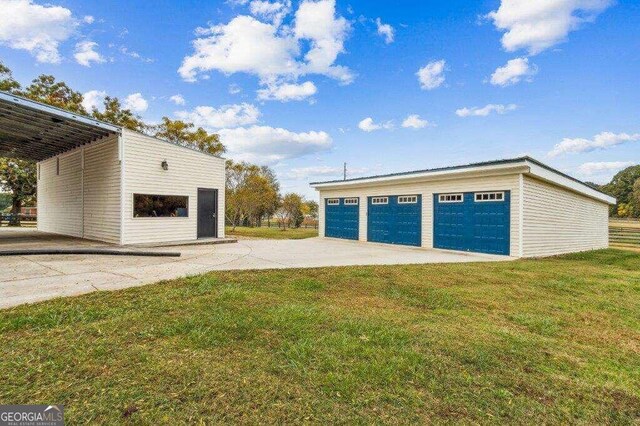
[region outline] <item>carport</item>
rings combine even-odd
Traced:
[[[58,156],[63,156],[68,152],[101,139],[109,137],[116,137],[120,131],[119,127],[98,121],[54,107],[24,99],[0,91],[0,156],[38,162]],[[49,247],[88,246],[101,246],[105,245],[95,242],[84,242],[80,239],[67,236],[50,234],[31,229],[19,229],[2,227],[0,231],[0,249],[22,249],[45,245]],[[78,222],[74,225],[80,229],[84,218],[70,214],[67,220]],[[40,171],[38,166],[38,179],[40,179]]]

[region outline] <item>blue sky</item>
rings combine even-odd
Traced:
[[[411,170],[511,157],[528,154],[581,179],[604,182],[625,165],[640,162],[640,2],[603,0],[493,1],[399,1],[395,2],[258,0],[129,2],[0,0],[6,18],[0,22],[0,59],[13,70],[15,78],[25,84],[40,73],[52,74],[95,100],[106,94],[125,99],[146,121],[157,122],[163,115],[190,120],[220,134],[229,151],[226,156],[270,165],[277,171],[284,191],[296,191],[315,198],[307,182],[339,178],[345,161],[351,176]]]

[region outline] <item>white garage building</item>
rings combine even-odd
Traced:
[[[319,214],[319,228],[320,236],[384,243],[525,257],[546,256],[608,247],[608,207],[615,203],[615,199],[530,157],[512,159],[435,169],[310,184],[320,193]]]
[[[145,243],[162,243],[224,237],[224,216],[225,160],[202,152],[26,99],[0,92],[0,156],[37,160],[38,230],[123,245]]]

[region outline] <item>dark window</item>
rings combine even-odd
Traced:
[[[188,196],[182,196],[148,195],[146,194],[134,194],[134,217],[140,218],[143,217],[188,217]]]

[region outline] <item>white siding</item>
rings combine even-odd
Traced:
[[[120,240],[119,222],[120,218],[120,167],[118,157],[118,139],[116,134],[63,154],[43,161],[38,164],[40,170],[37,187],[38,207],[38,229],[42,231],[116,243]],[[60,174],[56,174],[56,163],[58,157],[60,162]]]
[[[84,238],[105,241],[113,243],[120,243],[120,167],[118,151],[118,136],[114,135],[96,143],[92,144],[84,148],[83,188],[84,210]]]
[[[40,171],[37,186],[38,208],[38,230],[46,232],[82,237],[82,188],[81,149],[42,161],[38,165]],[[59,161],[59,173],[57,173],[57,161]]]
[[[197,238],[197,188],[218,189],[218,237],[224,237],[225,185],[225,161],[221,159],[134,132],[123,130],[124,146],[124,164],[123,223],[123,244],[147,243],[192,240]],[[134,193],[158,195],[183,195],[189,197],[188,218],[133,218],[133,197]],[[161,162],[166,159],[170,168],[166,171],[161,168]]]
[[[319,212],[319,230],[320,236],[324,236],[324,215],[325,199],[335,197],[360,197],[359,212],[360,216],[359,241],[367,241],[367,197],[371,196],[398,195],[409,195],[418,194],[422,195],[422,247],[433,248],[433,194],[448,192],[468,192],[498,190],[511,190],[510,223],[511,232],[510,241],[510,255],[519,257],[520,229],[519,216],[520,192],[520,185],[519,174],[512,173],[507,175],[484,176],[438,180],[409,183],[385,184],[378,183],[374,186],[368,187],[341,189],[324,189],[320,191]]]
[[[608,247],[608,205],[604,203],[524,175],[523,188],[524,207],[523,212],[523,257],[547,256],[572,252],[583,251]]]

